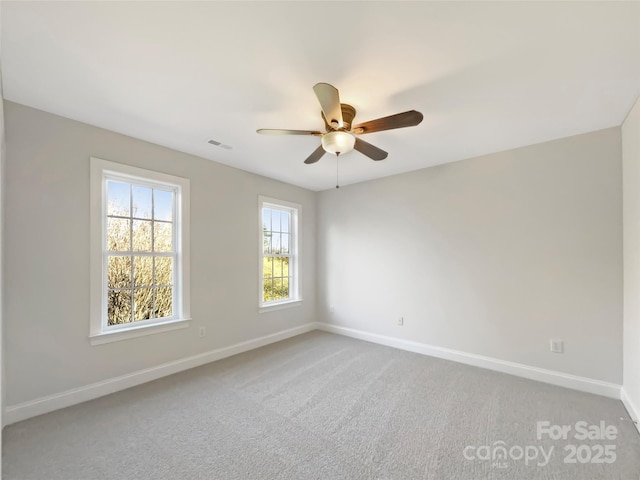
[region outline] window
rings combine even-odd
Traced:
[[[188,273],[189,180],[93,158],[91,162],[92,229],[91,294],[91,327],[90,336],[94,345],[188,326],[189,308]]]
[[[286,306],[298,304],[301,300],[299,293],[299,278],[298,235],[299,217],[301,209],[300,205],[260,196],[259,200],[260,214],[260,307],[267,309],[278,306]]]

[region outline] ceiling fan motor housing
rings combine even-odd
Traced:
[[[353,106],[346,104],[341,104],[341,108],[343,120],[343,128],[340,130],[350,131],[353,120],[356,114],[356,110]],[[325,123],[326,129],[328,131],[336,130],[340,128],[334,127],[326,118],[323,112],[321,110],[321,115]]]
[[[356,110],[353,106],[346,104],[341,104],[341,108],[342,112],[344,129],[347,131],[351,130],[352,122],[356,114]]]

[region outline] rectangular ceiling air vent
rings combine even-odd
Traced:
[[[231,150],[232,148],[231,146],[227,145],[212,139],[211,139],[206,142],[212,145],[217,146],[224,149]]]

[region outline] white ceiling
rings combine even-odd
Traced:
[[[327,154],[314,166],[302,162],[320,143],[317,137],[275,137],[255,134],[257,128],[323,129],[320,109],[311,87],[318,82],[329,82],[339,88],[342,101],[357,108],[356,123],[412,109],[421,111],[425,118],[420,126],[365,135],[365,140],[389,152],[388,159],[375,163],[355,151],[340,158],[340,183],[344,185],[621,124],[640,91],[640,2],[631,2],[295,2],[2,2],[1,68],[6,99],[318,191],[335,186],[336,158]],[[206,143],[211,138],[234,147],[229,151]]]

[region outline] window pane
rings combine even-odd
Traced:
[[[280,226],[280,211],[278,210],[272,210],[272,230],[275,232],[279,232],[281,231]]]
[[[172,251],[172,224],[163,222],[154,222],[154,251],[159,252],[168,252]]]
[[[169,257],[155,257],[155,279],[156,285],[172,285],[172,267],[173,259]]]
[[[172,221],[173,207],[173,198],[174,194],[172,191],[168,191],[156,189],[153,190],[154,200],[154,219],[159,220]]]
[[[289,257],[284,257],[283,259],[282,257],[283,275],[281,276],[288,277],[289,275]]]
[[[276,277],[281,277],[282,275],[282,258],[275,258],[273,259],[274,263],[273,276]]]
[[[271,245],[272,253],[276,254],[280,254],[281,252],[281,237],[280,239],[281,234],[279,233],[274,233],[272,234],[272,238]]]
[[[130,220],[115,218],[107,218],[107,249],[110,251],[130,251]]]
[[[108,256],[108,270],[107,277],[109,289],[120,288],[131,288],[131,257],[127,256]]]
[[[110,290],[108,293],[108,325],[116,325],[131,322],[131,290],[115,291]]]
[[[270,231],[271,231],[271,209],[265,208],[264,207],[262,211],[263,223],[263,230]]]
[[[272,236],[271,232],[265,230],[263,233],[263,253],[267,254],[271,253],[271,242]]]
[[[276,279],[274,279],[273,284],[273,288],[274,292],[273,295],[275,300],[281,299],[288,298],[288,288],[286,291],[283,284],[283,279],[279,278]]]
[[[141,251],[150,252],[152,245],[152,237],[151,233],[152,229],[152,222],[144,220],[133,220],[132,239],[133,251]]]
[[[272,272],[273,266],[273,258],[271,257],[264,257],[263,260],[263,277],[265,278],[269,278],[273,276]]]
[[[132,191],[133,207],[133,217],[151,219],[152,217],[152,189],[148,187],[133,185]]]
[[[290,225],[289,227],[290,221],[290,214],[287,212],[281,212],[281,231],[285,233],[289,233],[290,231]]]
[[[274,299],[273,296],[273,291],[272,286],[273,288],[272,280],[270,280],[264,279],[263,296],[263,301],[270,301]]]
[[[283,292],[285,293],[285,297],[288,298],[290,297],[289,282],[289,278],[284,278],[283,281]]]
[[[153,304],[153,292],[152,288],[141,288],[134,290],[134,321],[146,320],[152,318]]]
[[[152,272],[153,261],[152,257],[134,257],[134,286],[149,286],[153,285],[153,277]]]
[[[172,310],[172,287],[162,287],[156,289],[156,313],[155,317],[158,318],[170,317],[173,315]]]
[[[289,239],[290,235],[285,233],[281,234],[281,253],[286,254],[290,253],[289,248]]]
[[[108,180],[107,183],[107,215],[130,216],[130,185],[125,183],[117,182]]]

